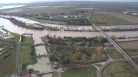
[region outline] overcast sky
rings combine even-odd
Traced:
[[[23,3],[30,2],[43,1],[87,1],[85,0],[1,0],[0,3]],[[131,2],[137,1],[138,3],[138,0],[86,0],[89,1],[123,1],[123,2],[127,1],[128,3],[128,1]]]

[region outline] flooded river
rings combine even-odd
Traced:
[[[39,38],[44,36],[48,34],[52,36],[55,35],[63,37],[65,36],[80,37],[91,37],[100,36],[100,33],[98,32],[80,32],[66,31],[56,31],[42,30],[36,30],[28,29],[21,27],[15,25],[8,20],[6,19],[0,18],[0,26],[4,26],[4,28],[12,32],[20,34],[27,33],[32,33],[34,38]],[[105,32],[109,35],[112,36],[113,35],[117,37],[124,36],[129,37],[133,37],[138,36],[138,31],[126,31],[124,32]]]

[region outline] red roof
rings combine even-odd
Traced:
[[[22,76],[24,77],[31,77],[31,74],[26,74],[24,75]]]

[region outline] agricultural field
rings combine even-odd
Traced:
[[[60,7],[29,7],[31,8],[26,9],[28,8],[24,8],[23,10],[20,10],[20,12],[30,14],[35,14],[48,13],[46,14],[54,13],[52,14],[57,13],[68,13],[72,12],[71,9],[64,8]]]
[[[138,49],[138,41],[129,41],[127,42],[122,42],[118,43],[119,46],[124,49]]]
[[[8,77],[6,76],[11,74],[15,71],[16,63],[16,58],[17,44],[15,44],[16,46],[15,48],[9,50],[4,54],[6,55],[10,54],[10,55],[2,60],[0,60],[0,77]],[[15,41],[19,41],[19,35],[14,33],[10,33],[15,37],[13,37],[6,40]],[[1,55],[0,57],[2,57]]]
[[[62,77],[97,77],[95,76],[96,68],[92,66],[90,67],[89,67],[76,68],[66,71],[62,73],[61,72]]]
[[[105,68],[103,72],[103,76],[101,77],[137,77],[138,75],[138,73],[136,71],[128,62],[124,61],[119,61],[121,62],[117,62],[110,65]]]
[[[103,14],[117,17],[118,18],[125,20],[133,24],[138,24],[138,17],[136,16],[128,15],[123,13],[113,12],[99,12],[99,14]]]
[[[104,14],[96,13],[92,13],[90,17],[90,20],[94,23],[99,26],[104,26],[117,25],[122,25],[131,24],[131,22],[125,20],[115,16]]]

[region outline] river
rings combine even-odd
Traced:
[[[0,7],[0,9],[4,10],[2,9],[9,9],[22,7],[27,5],[4,5]]]
[[[42,37],[48,34],[51,36],[55,35],[63,37],[65,36],[80,37],[93,37],[102,35],[98,32],[79,32],[63,31],[57,31],[41,30],[36,30],[28,29],[21,27],[20,27],[16,25],[15,25],[8,20],[3,18],[0,18],[0,26],[4,26],[4,28],[11,32],[17,33],[18,34],[29,33],[33,34],[33,38],[35,42],[36,43],[40,43],[42,42],[40,37]],[[49,60],[48,58],[47,58],[43,60],[43,57],[40,61],[38,58],[38,62],[37,64],[28,66],[29,68],[30,66],[33,67],[41,72],[42,72],[46,69],[44,69],[43,66],[46,68],[47,68],[47,71],[51,69],[51,66],[45,64],[50,61]],[[118,37],[122,36],[131,37],[138,36],[138,31],[127,31],[123,32],[106,32],[107,34],[111,36],[113,35]],[[46,51],[44,52],[45,48],[44,46],[43,49],[44,49],[43,51],[42,48],[38,48],[40,49],[35,48],[37,49],[36,54],[38,51],[40,55],[40,51],[37,50],[42,50],[42,51],[47,54]],[[42,68],[41,69],[37,67],[41,67],[39,66],[38,65],[38,64],[42,64],[43,62],[43,65],[44,66],[41,65]],[[52,77],[52,76],[50,73],[49,75],[45,75],[45,77]]]
[[[55,35],[62,37],[66,36],[79,37],[91,37],[100,36],[100,33],[98,32],[80,32],[66,31],[56,31],[42,30],[36,30],[28,29],[21,27],[15,25],[8,20],[3,18],[0,18],[0,26],[2,26],[3,25],[5,29],[6,29],[12,32],[19,34],[28,33],[32,33],[34,38],[39,38],[44,36],[48,34],[52,36]],[[119,37],[121,36],[132,37],[138,36],[138,31],[127,31],[123,32],[105,32],[109,35],[112,36],[113,35]]]

